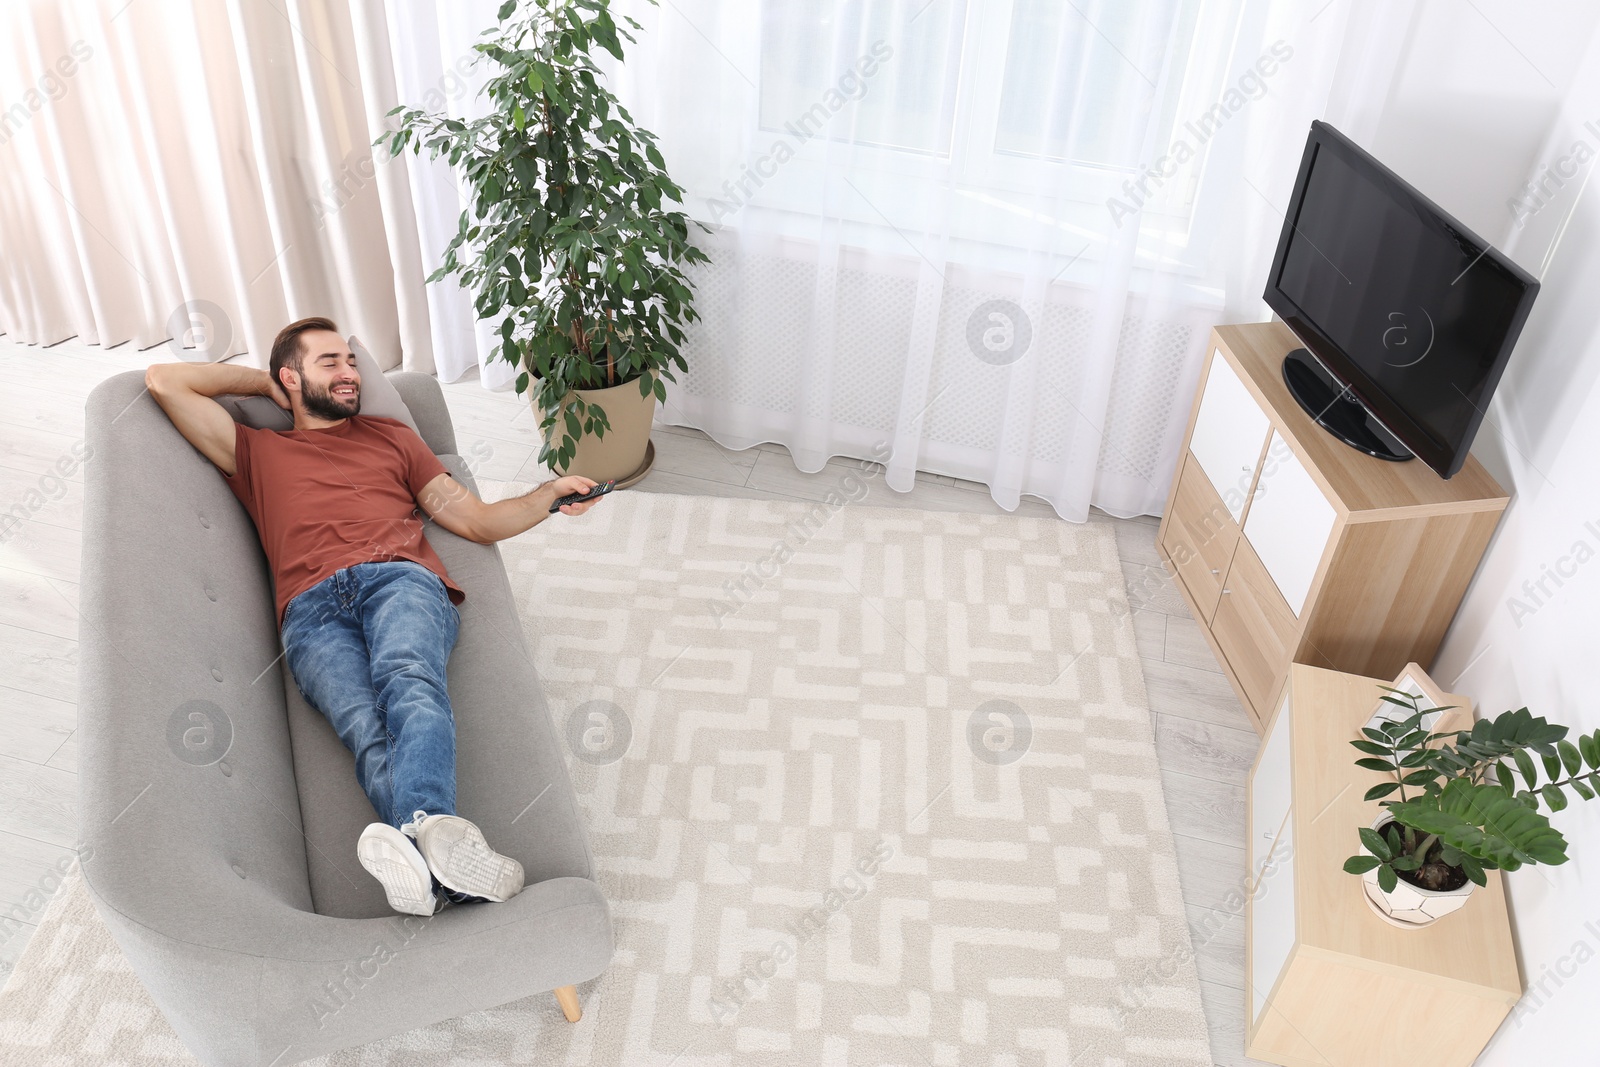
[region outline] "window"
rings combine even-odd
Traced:
[[[931,8],[945,7],[965,16],[966,0],[936,0],[901,26],[895,19],[897,4],[858,0],[843,6],[844,18],[833,19],[824,6],[780,0],[763,0],[761,35],[760,126],[764,132],[815,131],[812,121],[827,113],[823,136],[852,144],[949,158],[951,153],[954,113],[963,46],[960,23],[936,17]]]
[[[839,5],[760,0],[757,144],[780,157],[752,203],[755,209],[831,215],[870,229],[917,227],[917,219],[949,219],[951,237],[1009,247],[1067,248],[1103,240],[1109,198],[1127,196],[1124,186],[1171,145],[1182,109],[1215,99],[1224,62],[1196,57],[1227,55],[1227,38],[1196,44],[1203,0],[856,0]],[[1203,158],[1154,191],[1141,232],[1142,253],[1166,258],[1185,232]],[[1039,226],[1060,228],[1059,240],[1040,241]],[[1050,214],[1036,211],[1039,190],[1049,191]],[[906,238],[880,236],[904,252]]]

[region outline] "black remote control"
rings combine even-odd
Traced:
[[[551,507],[550,512],[555,513],[564,505],[580,503],[595,499],[612,491],[616,485],[612,479],[595,486],[586,493],[576,493],[567,495],[560,498]]]

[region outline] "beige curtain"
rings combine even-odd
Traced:
[[[406,165],[370,145],[397,99],[388,27],[382,3],[333,0],[24,0],[0,8],[0,333],[15,341],[45,346],[71,337],[108,347],[130,341],[141,350],[169,341],[177,359],[218,360],[245,351],[264,366],[274,333],[289,320],[326,314],[363,338],[384,367],[437,372],[422,279],[425,275]]]

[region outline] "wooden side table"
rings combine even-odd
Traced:
[[[1246,912],[1246,1052],[1251,1057],[1289,1067],[1450,1067],[1471,1064],[1523,993],[1500,873],[1494,870],[1461,910],[1421,930],[1397,930],[1368,909],[1360,879],[1342,871],[1343,861],[1359,849],[1357,830],[1379,815],[1379,803],[1361,798],[1382,776],[1355,766],[1356,750],[1349,745],[1378,707],[1383,680],[1293,663],[1282,697],[1270,721],[1249,785],[1248,850],[1253,890]],[[1444,704],[1459,706],[1457,725],[1466,729],[1472,710],[1468,698],[1444,693]],[[1436,688],[1415,663],[1405,669],[1427,688]]]

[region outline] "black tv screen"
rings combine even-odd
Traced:
[[[1331,126],[1313,122],[1265,293],[1265,300],[1323,365],[1401,443],[1446,479],[1460,470],[1539,287],[1536,280]]]

